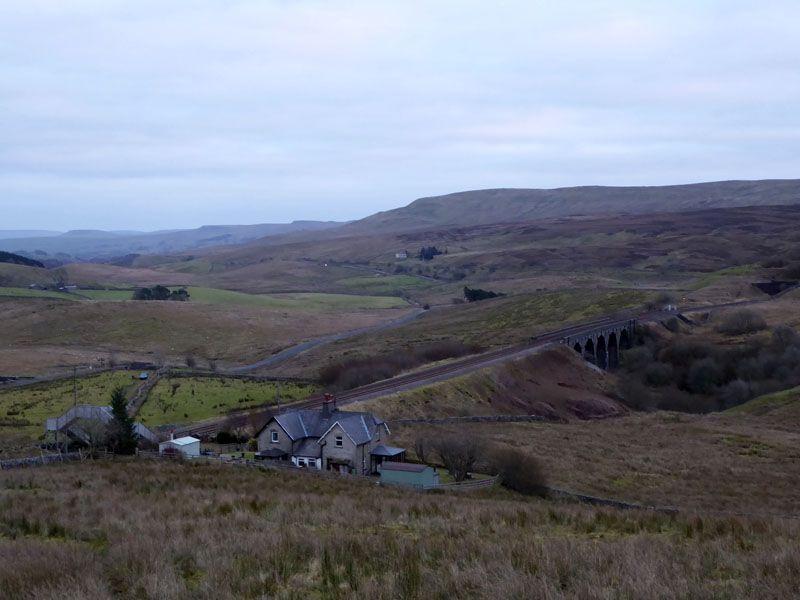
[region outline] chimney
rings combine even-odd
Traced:
[[[323,401],[322,406],[322,415],[323,419],[326,419],[330,417],[331,413],[331,401],[325,400],[327,401]]]
[[[171,430],[170,433],[170,440],[174,440],[174,430]]]

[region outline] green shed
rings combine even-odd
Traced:
[[[439,476],[435,469],[429,465],[395,462],[383,462],[379,468],[381,480],[381,484],[388,485],[397,485],[422,489],[438,487],[439,483]]]

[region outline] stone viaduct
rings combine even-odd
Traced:
[[[586,329],[564,337],[561,341],[579,353],[588,361],[605,370],[614,370],[619,364],[620,350],[630,348],[633,338],[636,320],[619,321]]]

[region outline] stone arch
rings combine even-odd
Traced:
[[[618,340],[616,332],[613,332],[609,335],[607,351],[608,357],[608,362],[607,366],[608,370],[612,370],[618,367],[619,363],[619,353]]]
[[[583,350],[580,343],[578,342],[576,342],[573,348],[575,351],[582,355],[583,354]]]
[[[583,355],[584,359],[590,362],[594,363],[596,362],[595,349],[594,341],[590,337],[585,343]]]
[[[607,348],[606,341],[604,335],[600,335],[597,339],[596,352],[596,363],[600,368],[605,369],[607,368],[608,364]]]
[[[629,349],[631,346],[631,339],[629,333],[627,329],[623,329],[620,334],[619,341],[619,349]]]

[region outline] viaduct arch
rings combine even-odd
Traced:
[[[635,328],[636,320],[627,320],[586,329],[577,333],[562,338],[562,343],[571,347],[588,361],[605,370],[613,370],[619,366],[620,351],[631,347]]]

